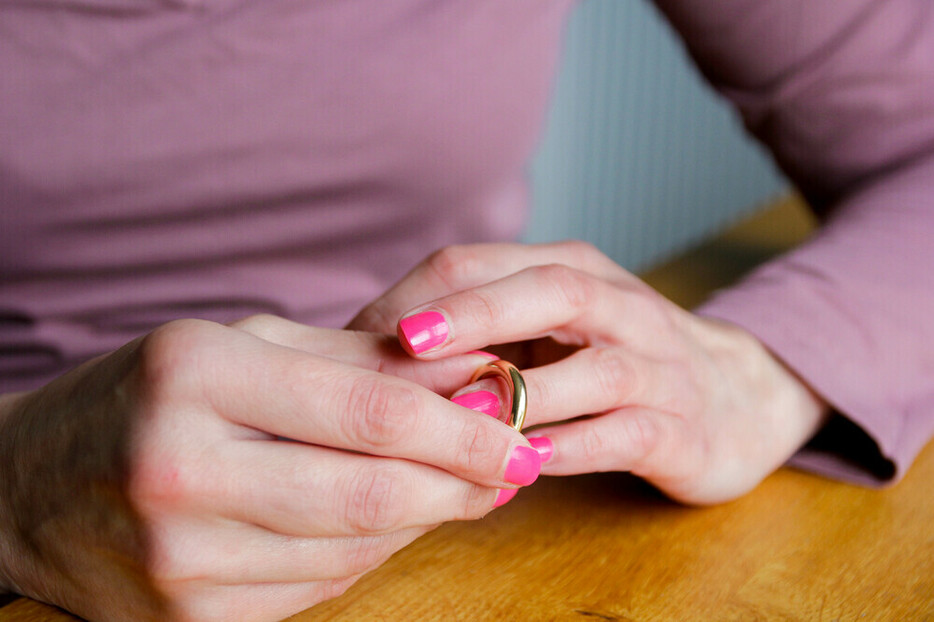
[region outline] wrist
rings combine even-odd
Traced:
[[[714,319],[699,318],[709,329],[706,340],[708,348],[729,376],[737,378],[737,385],[750,396],[749,404],[763,419],[762,423],[772,436],[772,445],[781,452],[776,457],[777,467],[809,441],[830,418],[831,406],[799,376],[752,334],[737,325]]]

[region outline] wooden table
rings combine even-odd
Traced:
[[[712,508],[687,508],[671,503],[633,477],[623,474],[602,474],[564,478],[544,478],[480,521],[447,524],[412,544],[341,596],[294,617],[299,621],[366,620],[442,620],[449,621],[566,620],[589,621],[620,620],[934,620],[934,444],[929,444],[900,485],[884,491],[867,490],[784,468],[743,499]],[[786,200],[713,241],[646,275],[647,280],[678,303],[690,306],[749,267],[805,237],[812,225],[797,202]],[[53,621],[73,619],[59,610],[20,598],[0,610],[0,620]]]

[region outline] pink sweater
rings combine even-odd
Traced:
[[[449,243],[515,239],[527,212],[525,167],[541,128],[562,29],[573,0],[319,0],[16,0],[0,5],[0,391],[32,388],[88,357],[109,350],[171,318],[201,317],[225,321],[262,310],[315,324],[339,326],[431,250]],[[750,129],[775,151],[777,160],[829,222],[819,236],[708,303],[701,312],[733,321],[751,330],[838,409],[841,415],[795,461],[810,468],[867,482],[896,480],[934,431],[934,66],[934,5],[926,0],[720,0],[659,0],[658,4],[684,36],[700,66],[718,89],[739,106]]]

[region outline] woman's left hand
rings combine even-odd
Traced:
[[[432,255],[355,318],[349,328],[387,332],[396,330],[412,356],[433,360],[499,344],[516,344],[526,359],[513,361],[522,366],[529,394],[529,410],[526,422],[530,437],[548,437],[554,450],[541,472],[556,475],[601,471],[632,471],[678,501],[695,504],[721,503],[751,490],[811,438],[826,419],[827,405],[748,333],[735,326],[685,312],[586,243],[575,242],[542,245],[494,244],[449,247]],[[499,392],[497,381],[486,380],[457,392],[461,394],[482,389]]]

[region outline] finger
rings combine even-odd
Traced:
[[[448,395],[459,386],[465,383],[476,368],[484,363],[490,356],[483,353],[468,353],[461,357],[453,357],[427,365],[419,364],[403,350],[395,336],[357,331],[339,330],[308,326],[269,314],[259,314],[233,322],[230,326],[258,337],[268,342],[292,348],[352,365],[406,378],[442,395]]]
[[[334,537],[294,537],[272,532],[254,525],[213,520],[189,520],[179,524],[173,524],[161,533],[158,527],[152,530],[153,538],[161,543],[151,561],[153,577],[174,581],[202,581],[217,584],[242,585],[252,583],[291,583],[339,579],[367,572],[380,565],[393,554],[435,526],[425,526],[374,536]]]
[[[247,334],[204,322],[180,322],[147,337],[147,360],[159,360],[149,372],[157,386],[170,385],[150,390],[174,395],[181,384],[191,399],[206,400],[211,411],[240,426],[308,443],[388,457],[397,457],[432,465],[476,483],[499,488],[530,484],[538,475],[537,454],[519,433],[489,417],[482,417],[410,381],[362,369],[267,342]]]
[[[522,371],[528,395],[527,428],[586,415],[598,414],[628,406],[648,406],[664,410],[676,409],[686,380],[680,368],[664,364],[616,346],[581,349],[559,362]],[[477,391],[493,392],[507,410],[511,399],[503,381],[485,380],[462,388],[455,392],[454,396],[471,395]]]
[[[488,378],[466,386],[455,392],[451,397],[451,401],[459,405],[477,412],[483,413],[505,423],[507,422],[512,398],[503,380],[498,378]]]
[[[417,266],[397,284],[363,310],[348,324],[348,328],[386,333],[394,332],[397,320],[407,310],[431,300],[502,278],[530,267],[551,264],[562,264],[611,282],[632,282],[634,277],[590,244],[576,241],[544,244],[482,244],[447,247],[435,253]]]
[[[571,475],[591,472],[630,471],[647,479],[663,475],[670,477],[680,472],[686,456],[676,457],[677,462],[668,462],[661,471],[657,466],[660,458],[670,459],[673,455],[666,449],[673,446],[682,446],[678,420],[673,415],[636,407],[623,409],[602,415],[547,427],[532,433],[531,437],[547,437],[552,443],[552,454],[549,460],[543,467],[543,472],[552,475]]]
[[[216,461],[223,466],[210,478],[222,484],[198,496],[217,513],[234,520],[257,525],[276,533],[302,537],[331,536],[370,536],[435,525],[447,521],[480,518],[491,510],[497,497],[497,489],[473,484],[434,467],[398,459],[378,458],[296,443],[276,441],[245,441],[231,444],[228,452]]]
[[[496,281],[450,295],[407,313],[399,322],[398,333],[403,346],[412,354],[424,359],[432,359],[478,349],[488,345],[533,339],[549,336],[562,343],[577,345],[596,345],[621,342],[648,351],[655,350],[671,331],[669,324],[675,307],[645,285],[625,289],[566,266],[551,265],[530,268]]]

